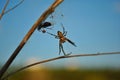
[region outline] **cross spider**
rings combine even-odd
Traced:
[[[57,35],[47,32],[45,32],[53,36],[58,39],[59,39],[59,55],[61,53],[61,49],[62,51],[65,56],[69,54],[66,54],[63,48],[62,42],[63,43],[65,43],[67,41],[71,44],[76,47],[75,43],[73,42],[69,39],[65,37],[67,34],[67,32],[66,32],[64,27],[62,23],[63,32],[59,31],[57,31]]]

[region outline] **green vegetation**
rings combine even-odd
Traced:
[[[19,72],[8,78],[10,80],[120,80],[120,70],[114,70],[108,69],[110,70],[104,69],[87,69],[89,70],[85,69],[84,70],[78,69],[74,70],[60,69],[49,69],[44,68],[40,69],[28,69],[21,72]]]

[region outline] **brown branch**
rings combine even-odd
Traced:
[[[3,16],[7,6],[9,2],[9,0],[7,0],[5,5],[3,9],[1,14],[0,15],[0,21],[2,19],[2,15]]]
[[[28,65],[17,70],[9,74],[2,79],[3,80],[4,80],[18,72],[22,71],[33,66],[44,63],[52,61],[61,59],[66,58],[80,57],[93,56],[107,55],[111,55],[120,54],[120,52],[107,52],[105,53],[90,54],[78,54],[65,56],[61,56],[57,57],[44,60],[31,64]]]
[[[54,10],[63,0],[55,0],[55,2],[46,10],[34,24],[32,27],[25,36],[21,42],[12,54],[4,65],[0,71],[0,80],[1,80],[1,79],[3,75],[6,71],[15,58],[24,46],[32,34],[38,26],[40,24],[51,14]]]

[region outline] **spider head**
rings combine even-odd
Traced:
[[[64,37],[63,33],[60,31],[58,31],[57,34],[59,38]]]
[[[61,31],[57,31],[58,36],[59,35],[62,35],[62,32]]]

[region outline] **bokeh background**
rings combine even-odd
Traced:
[[[88,54],[102,52],[119,52],[120,50],[120,0],[68,0],[64,0],[64,2],[57,7],[55,11],[52,15],[53,16],[52,20],[50,17],[45,21],[49,21],[53,24],[52,29],[47,29],[47,31],[52,33],[55,34],[58,30],[62,30],[61,26],[61,22],[63,24],[67,32],[67,37],[74,42],[78,46],[76,47],[75,47],[70,44],[66,42],[64,45],[64,49],[66,53],[68,53],[72,52],[72,54]],[[75,80],[79,79],[86,80],[119,80],[120,78],[118,75],[120,75],[120,55],[108,55],[104,56],[82,57],[77,58],[63,59],[39,65],[36,67],[31,68],[24,71],[16,74],[9,78],[12,79],[20,79],[25,80],[29,78],[29,80],[37,80],[41,79],[46,80]],[[52,4],[54,0],[25,0],[22,4],[12,11],[6,14],[5,14],[0,22],[0,68],[2,67],[9,57],[19,44],[24,36],[35,22],[46,9]],[[14,61],[11,65],[9,69],[6,74],[16,70],[26,65],[42,60],[59,56],[58,53],[59,49],[58,48],[58,40],[51,36],[47,34],[43,34],[43,33],[36,30],[26,44]],[[8,6],[7,5],[7,10],[12,7],[20,1],[21,0],[10,0],[10,2]],[[0,3],[0,12],[1,12],[6,2],[6,0],[1,0]],[[62,53],[59,55],[63,55]]]

